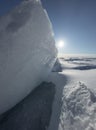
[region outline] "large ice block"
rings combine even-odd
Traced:
[[[0,113],[2,113],[9,109],[21,100],[33,90],[35,86],[36,86],[41,82],[45,80],[53,65],[56,59],[57,51],[55,47],[54,35],[52,30],[52,26],[49,19],[45,9],[42,8],[42,3],[38,0],[25,0],[22,2],[7,14],[1,17],[0,18]]]

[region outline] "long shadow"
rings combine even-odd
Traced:
[[[50,81],[51,81],[56,84],[56,90],[55,99],[53,103],[53,110],[51,118],[49,128],[48,126],[48,130],[58,130],[59,125],[60,121],[60,117],[62,105],[62,100],[64,87],[67,83],[69,78],[65,75],[57,72],[53,72],[52,76],[53,75],[54,76],[50,77]]]
[[[44,82],[38,86],[35,90],[31,92],[29,96],[28,96],[22,101],[13,108],[7,112],[2,115],[1,114],[0,121],[0,130],[46,130],[46,129],[49,124],[51,114],[52,110],[52,104],[54,99],[55,91],[55,85],[52,83],[48,83]]]

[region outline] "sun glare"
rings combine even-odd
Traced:
[[[63,48],[64,46],[64,42],[65,41],[61,40],[57,42],[57,47],[59,48]]]

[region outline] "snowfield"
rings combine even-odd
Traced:
[[[79,57],[81,56],[77,57],[76,56],[74,57],[66,57],[61,59],[60,57],[60,61],[62,68],[62,73],[68,76],[70,80],[70,83],[74,83],[75,81],[75,83],[79,81],[83,82],[88,88],[93,89],[93,91],[96,90],[96,86],[95,88],[96,84],[95,80],[96,74],[96,68],[93,67],[96,66],[96,57],[88,56],[84,57],[86,56]]]
[[[51,123],[53,127],[57,125],[54,122],[54,120],[58,119],[59,121],[57,124],[58,127],[54,129],[57,130],[96,130],[96,57],[94,56],[78,56],[74,55],[76,56],[71,56],[59,57],[59,60],[60,64],[56,63],[54,67],[55,69],[55,75],[58,75],[58,77],[57,81],[53,80],[51,80],[57,85],[58,90],[62,88],[62,94],[59,94],[59,97],[60,95],[62,101],[62,105],[60,106],[59,103],[57,107],[62,107],[61,108],[61,113],[58,118],[54,113],[53,116],[51,119]],[[56,105],[54,109],[54,104],[53,103],[53,114],[54,112],[56,107]],[[64,78],[60,78],[60,75],[64,76],[62,77]],[[66,84],[64,81],[66,78]],[[63,83],[61,86],[60,83],[61,82]],[[49,128],[49,130],[52,130],[50,127]],[[55,76],[53,76],[53,78],[54,80]],[[57,71],[56,73],[56,69],[57,67]]]

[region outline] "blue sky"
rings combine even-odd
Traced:
[[[61,50],[61,52],[66,53],[96,53],[96,0],[42,0],[43,2],[43,6],[46,8],[52,22],[55,34],[55,38],[56,40],[60,39],[64,39],[66,44],[64,49]]]
[[[20,2],[24,0],[0,0],[0,16],[5,14],[10,10],[20,3]]]
[[[65,53],[95,53],[96,55],[96,0],[42,0],[43,5],[46,9],[48,13],[52,23],[55,35],[56,42],[57,41],[60,39],[64,40],[66,44],[64,48],[60,49],[60,52]],[[22,0],[0,0],[0,15],[4,15],[5,14],[15,6]]]

